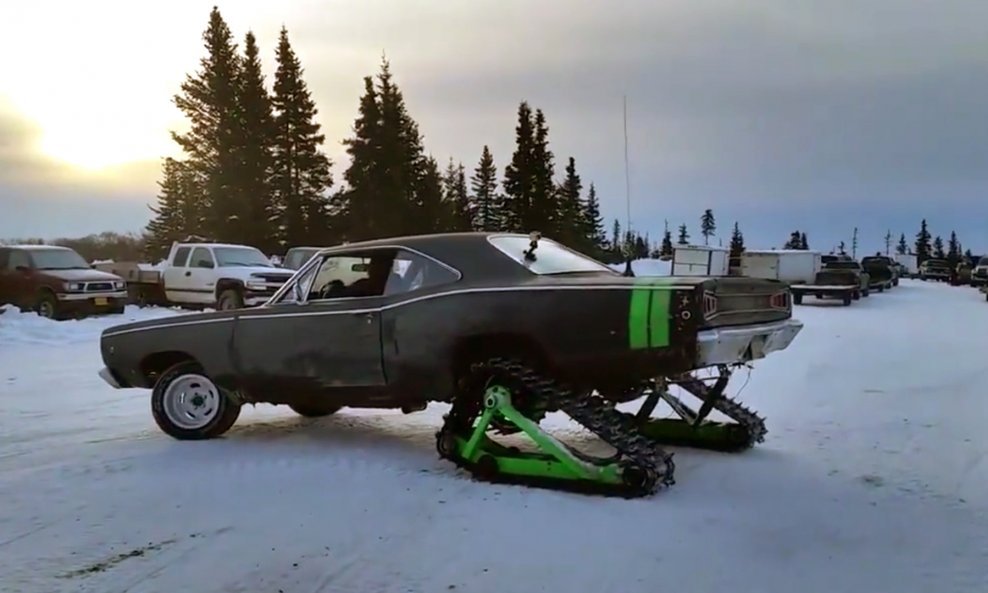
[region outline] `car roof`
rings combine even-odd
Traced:
[[[70,248],[64,246],[40,244],[14,244],[10,245],[0,245],[0,249],[9,249],[52,250],[67,250],[74,251]]]

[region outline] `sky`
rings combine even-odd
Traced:
[[[984,32],[988,3],[977,0],[927,2],[895,0],[847,1],[605,0],[350,0],[239,0],[218,6],[240,43],[249,29],[258,37],[270,86],[277,33],[286,26],[317,104],[337,184],[348,162],[341,141],[350,135],[364,76],[376,74],[384,53],[424,136],[425,148],[444,165],[451,156],[472,170],[487,143],[501,172],[512,155],[517,104],[523,99],[546,113],[558,177],[572,155],[586,187],[594,182],[608,221],[626,219],[626,195],[630,194],[632,227],[659,240],[666,220],[673,231],[683,222],[698,242],[700,214],[711,207],[718,223],[717,241],[726,245],[736,220],[750,249],[780,247],[792,229],[804,231],[812,248],[828,251],[859,228],[859,253],[883,250],[886,231],[913,240],[922,218],[945,240],[953,229],[974,253],[988,252],[988,53]],[[0,237],[65,237],[104,231],[139,232],[150,218],[163,156],[182,156],[168,134],[186,125],[171,99],[203,54],[201,36],[214,1],[173,0],[168,3],[40,0],[6,5],[0,29],[4,73],[0,80]],[[630,193],[625,182],[623,99],[627,96]]]

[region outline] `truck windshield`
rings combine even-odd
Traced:
[[[579,253],[568,249],[553,241],[543,238],[538,241],[538,246],[534,253],[535,261],[529,261],[525,259],[525,252],[529,249],[530,241],[528,237],[517,235],[502,235],[489,237],[489,242],[500,251],[535,274],[544,275],[593,272],[620,275],[616,271],[605,265]]]
[[[988,266],[988,256],[984,256],[980,258],[979,259],[977,263],[977,266]]]
[[[90,269],[89,265],[76,251],[69,249],[34,249],[29,251],[35,268],[42,270],[83,269]]]
[[[835,260],[827,263],[826,266],[829,269],[849,269],[856,270],[861,268],[858,262],[854,261]]]
[[[217,247],[213,249],[218,267],[274,267],[271,261],[261,252],[255,248],[247,247]]]

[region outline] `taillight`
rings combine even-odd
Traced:
[[[770,298],[770,305],[772,308],[779,309],[788,310],[790,306],[789,303],[790,293],[787,291],[774,293]]]
[[[703,313],[705,318],[709,318],[716,313],[718,304],[717,297],[710,293],[704,293],[703,298]]]

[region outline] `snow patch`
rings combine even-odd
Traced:
[[[2,308],[4,312],[0,317],[0,353],[15,346],[42,345],[95,344],[103,330],[116,325],[148,319],[160,318],[185,313],[180,309],[157,307],[142,308],[135,306],[127,306],[123,314],[94,316],[76,320],[55,321],[41,317],[32,311],[21,312],[17,307],[8,304]]]
[[[672,264],[671,260],[666,261],[658,259],[640,259],[632,261],[632,269],[636,276],[671,276]],[[608,266],[619,272],[623,272],[625,268],[625,263],[611,264]]]

